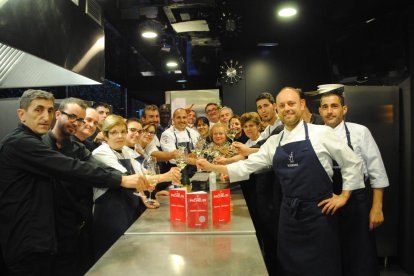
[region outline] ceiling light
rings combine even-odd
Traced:
[[[296,9],[291,7],[286,7],[288,8],[282,8],[278,13],[279,16],[284,17],[290,17],[296,15],[297,11]]]
[[[172,68],[173,67],[177,67],[178,66],[177,62],[171,61],[169,63],[168,61],[166,65],[168,65],[166,66]]]
[[[187,83],[187,80],[185,79],[179,79],[175,81],[178,83]]]
[[[158,36],[157,33],[156,33],[152,31],[146,31],[142,33],[142,37],[147,38],[156,38]]]

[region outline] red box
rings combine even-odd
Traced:
[[[192,193],[187,193],[187,217],[188,227],[193,228],[208,228],[208,194],[205,192],[196,192]]]
[[[169,191],[170,201],[170,221],[173,222],[186,222],[186,216],[187,218],[186,209],[186,189],[184,188],[180,188],[176,189],[172,189]]]
[[[230,202],[230,189],[225,189],[221,190],[215,190],[211,192],[212,210],[212,218],[213,224],[227,223],[231,221]]]

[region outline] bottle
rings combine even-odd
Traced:
[[[217,178],[215,171],[214,173],[213,171],[209,173],[209,188],[210,192],[215,190],[217,189],[216,182],[216,176]]]
[[[186,168],[182,169],[184,170],[181,170],[182,175],[181,179],[181,183],[187,190],[187,192],[191,192],[192,189],[189,176]]]

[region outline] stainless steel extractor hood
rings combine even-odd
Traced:
[[[78,5],[78,1],[64,0],[46,0],[38,1],[16,0],[0,0],[0,88],[36,87],[55,86],[88,85],[99,84],[103,81],[105,72],[104,61],[104,33],[101,22],[100,8],[95,0],[81,1],[82,5]]]

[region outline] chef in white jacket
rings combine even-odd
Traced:
[[[379,275],[379,271],[374,236],[371,230],[383,223],[384,217],[382,209],[384,188],[390,185],[381,156],[379,149],[369,130],[365,126],[353,123],[345,122],[344,117],[347,112],[348,108],[344,103],[344,98],[338,88],[333,91],[322,94],[319,111],[326,125],[332,128],[337,136],[346,143],[355,152],[362,162],[365,183],[365,187],[354,191],[345,207],[340,210],[339,215],[339,225],[342,255],[343,271],[343,276],[374,275]],[[342,185],[341,169],[337,165],[334,169],[333,183],[334,181],[334,192],[341,193]]]
[[[251,154],[249,158],[226,166],[209,164],[206,160],[198,160],[197,165],[203,169],[216,171],[228,174],[231,182],[247,179],[251,173],[269,166],[273,166],[274,171],[281,184],[283,196],[279,224],[278,247],[278,257],[283,270],[290,275],[341,275],[341,265],[339,241],[337,233],[337,219],[335,215],[336,210],[345,205],[352,191],[363,187],[362,162],[348,146],[338,138],[330,127],[307,124],[301,119],[305,104],[300,98],[299,92],[295,88],[287,87],[281,90],[277,96],[276,103],[279,116],[284,124],[284,129],[280,134],[270,137],[257,153]],[[342,176],[344,180],[341,195],[333,194],[332,179],[333,172],[332,159],[336,160],[341,167]]]

